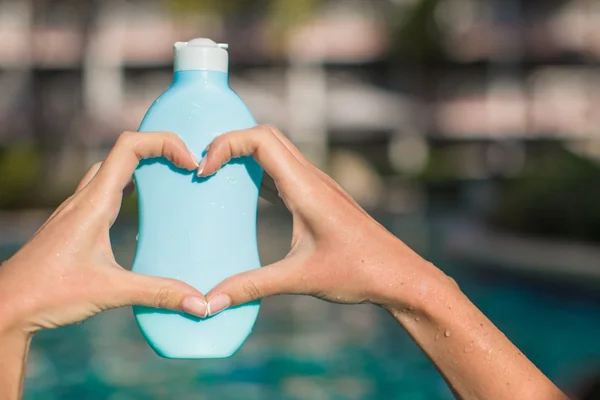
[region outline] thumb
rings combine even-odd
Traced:
[[[229,277],[220,283],[207,294],[208,308],[208,315],[210,316],[218,313],[229,307],[243,304],[252,301],[275,295],[284,294],[311,294],[306,280],[302,279],[296,279],[299,275],[300,265],[296,260],[289,259],[285,259],[276,263]]]
[[[119,303],[118,306],[136,305],[180,311],[202,318],[207,317],[207,304],[203,294],[191,286],[181,281],[172,279],[140,274],[125,270],[118,270],[120,275],[118,282],[119,282],[114,300]]]

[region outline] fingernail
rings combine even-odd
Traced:
[[[189,154],[192,160],[196,166],[197,168],[198,166],[197,157],[189,148],[188,150]]]
[[[228,308],[231,304],[231,300],[228,295],[223,294],[219,294],[214,297],[209,301],[208,306],[208,315],[211,316],[216,314]]]
[[[184,312],[194,315],[201,318],[205,318],[208,314],[208,307],[206,301],[200,298],[196,297],[186,297],[182,304],[182,308]]]
[[[197,171],[197,176],[201,176],[202,173],[205,167],[206,163],[206,155],[201,161],[199,165],[198,172]]]

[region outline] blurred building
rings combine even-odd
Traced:
[[[552,1],[544,0],[321,0],[310,17],[300,20],[281,33],[265,15],[267,7],[221,14],[200,9],[177,12],[164,0],[132,1],[0,0],[0,145],[32,139],[50,152],[83,155],[86,163],[101,156],[120,131],[136,129],[146,109],[171,80],[173,42],[205,35],[231,44],[232,86],[250,106],[258,121],[277,124],[317,162],[323,165],[330,142],[391,140],[390,158],[395,166],[410,168],[424,157],[409,161],[429,141],[528,141],[536,139],[570,140],[596,138],[600,129],[600,3],[593,0]],[[412,51],[428,41],[420,33],[434,31],[434,54]],[[58,158],[66,171],[81,158],[64,156]]]

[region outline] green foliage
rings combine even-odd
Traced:
[[[248,15],[259,15],[265,20],[269,35],[267,39],[271,42],[273,49],[281,49],[287,34],[289,30],[315,13],[325,0],[165,0],[172,10],[181,13],[188,13],[211,14],[217,15],[224,19],[244,13]]]
[[[454,147],[431,147],[429,151],[429,155],[427,164],[424,169],[419,175],[419,178],[426,182],[432,183],[444,181],[453,181],[460,180],[462,176],[461,169],[457,155],[458,150]]]
[[[392,18],[388,22],[391,28],[392,46],[392,50],[393,54],[401,56],[408,54],[418,59],[425,59],[438,57],[442,54],[441,41],[442,34],[435,19],[435,13],[440,3],[440,0],[422,0],[415,3],[408,16],[404,18],[396,13],[391,13]],[[395,21],[401,21],[399,24]]]
[[[277,47],[281,46],[287,32],[296,25],[315,14],[328,0],[164,0],[169,7],[176,12],[183,13],[215,14],[225,19],[231,16],[244,14],[249,15],[260,15],[266,22],[269,34],[268,39]],[[418,0],[407,10],[405,6],[399,7],[385,1],[369,0],[360,0],[385,11],[387,24],[389,28],[392,41],[392,53],[401,57],[408,55],[414,58],[421,59],[440,57],[443,52],[440,44],[442,35],[435,18],[435,14],[441,0]]]
[[[39,153],[31,143],[20,143],[10,147],[0,149],[0,208],[16,208],[28,203],[30,199],[35,198],[32,192],[34,190],[41,163],[41,158]]]
[[[166,0],[168,5],[176,12],[191,12],[217,14],[226,17],[232,14],[259,12],[263,13],[266,18],[272,21],[276,21],[283,26],[291,26],[296,22],[305,18],[313,14],[323,2],[323,0]]]
[[[166,0],[167,5],[177,12],[192,12],[207,13],[226,14],[248,10],[268,4],[269,0]]]
[[[490,224],[500,229],[547,237],[561,237],[591,241],[600,241],[600,169],[594,162],[571,153],[559,145],[555,145],[545,151],[544,155],[527,165],[522,174],[514,180],[506,183],[504,189],[496,200],[496,205],[489,217]]]
[[[125,218],[126,219],[135,218],[138,212],[138,201],[137,192],[135,192],[131,195],[123,198],[121,209],[119,214],[121,219]]]

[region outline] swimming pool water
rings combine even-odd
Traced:
[[[37,334],[33,343],[27,375],[25,399],[36,400],[221,399],[332,399],[433,399],[451,399],[452,395],[435,369],[392,318],[383,311],[371,306],[348,306],[328,304],[311,298],[286,296],[264,301],[254,332],[239,352],[233,358],[220,360],[176,361],[163,359],[155,355],[141,337],[129,308],[106,312],[81,324]],[[600,303],[597,298],[564,291],[558,287],[534,285],[524,282],[469,274],[467,269],[457,269],[444,258],[434,260],[437,264],[450,270],[462,289],[521,350],[553,380],[567,389],[584,373],[597,366],[600,359]],[[289,228],[274,216],[261,219],[260,248],[265,263],[284,255],[289,238],[277,232]],[[133,225],[122,225],[113,234],[117,259],[127,265],[133,253],[135,232]]]

